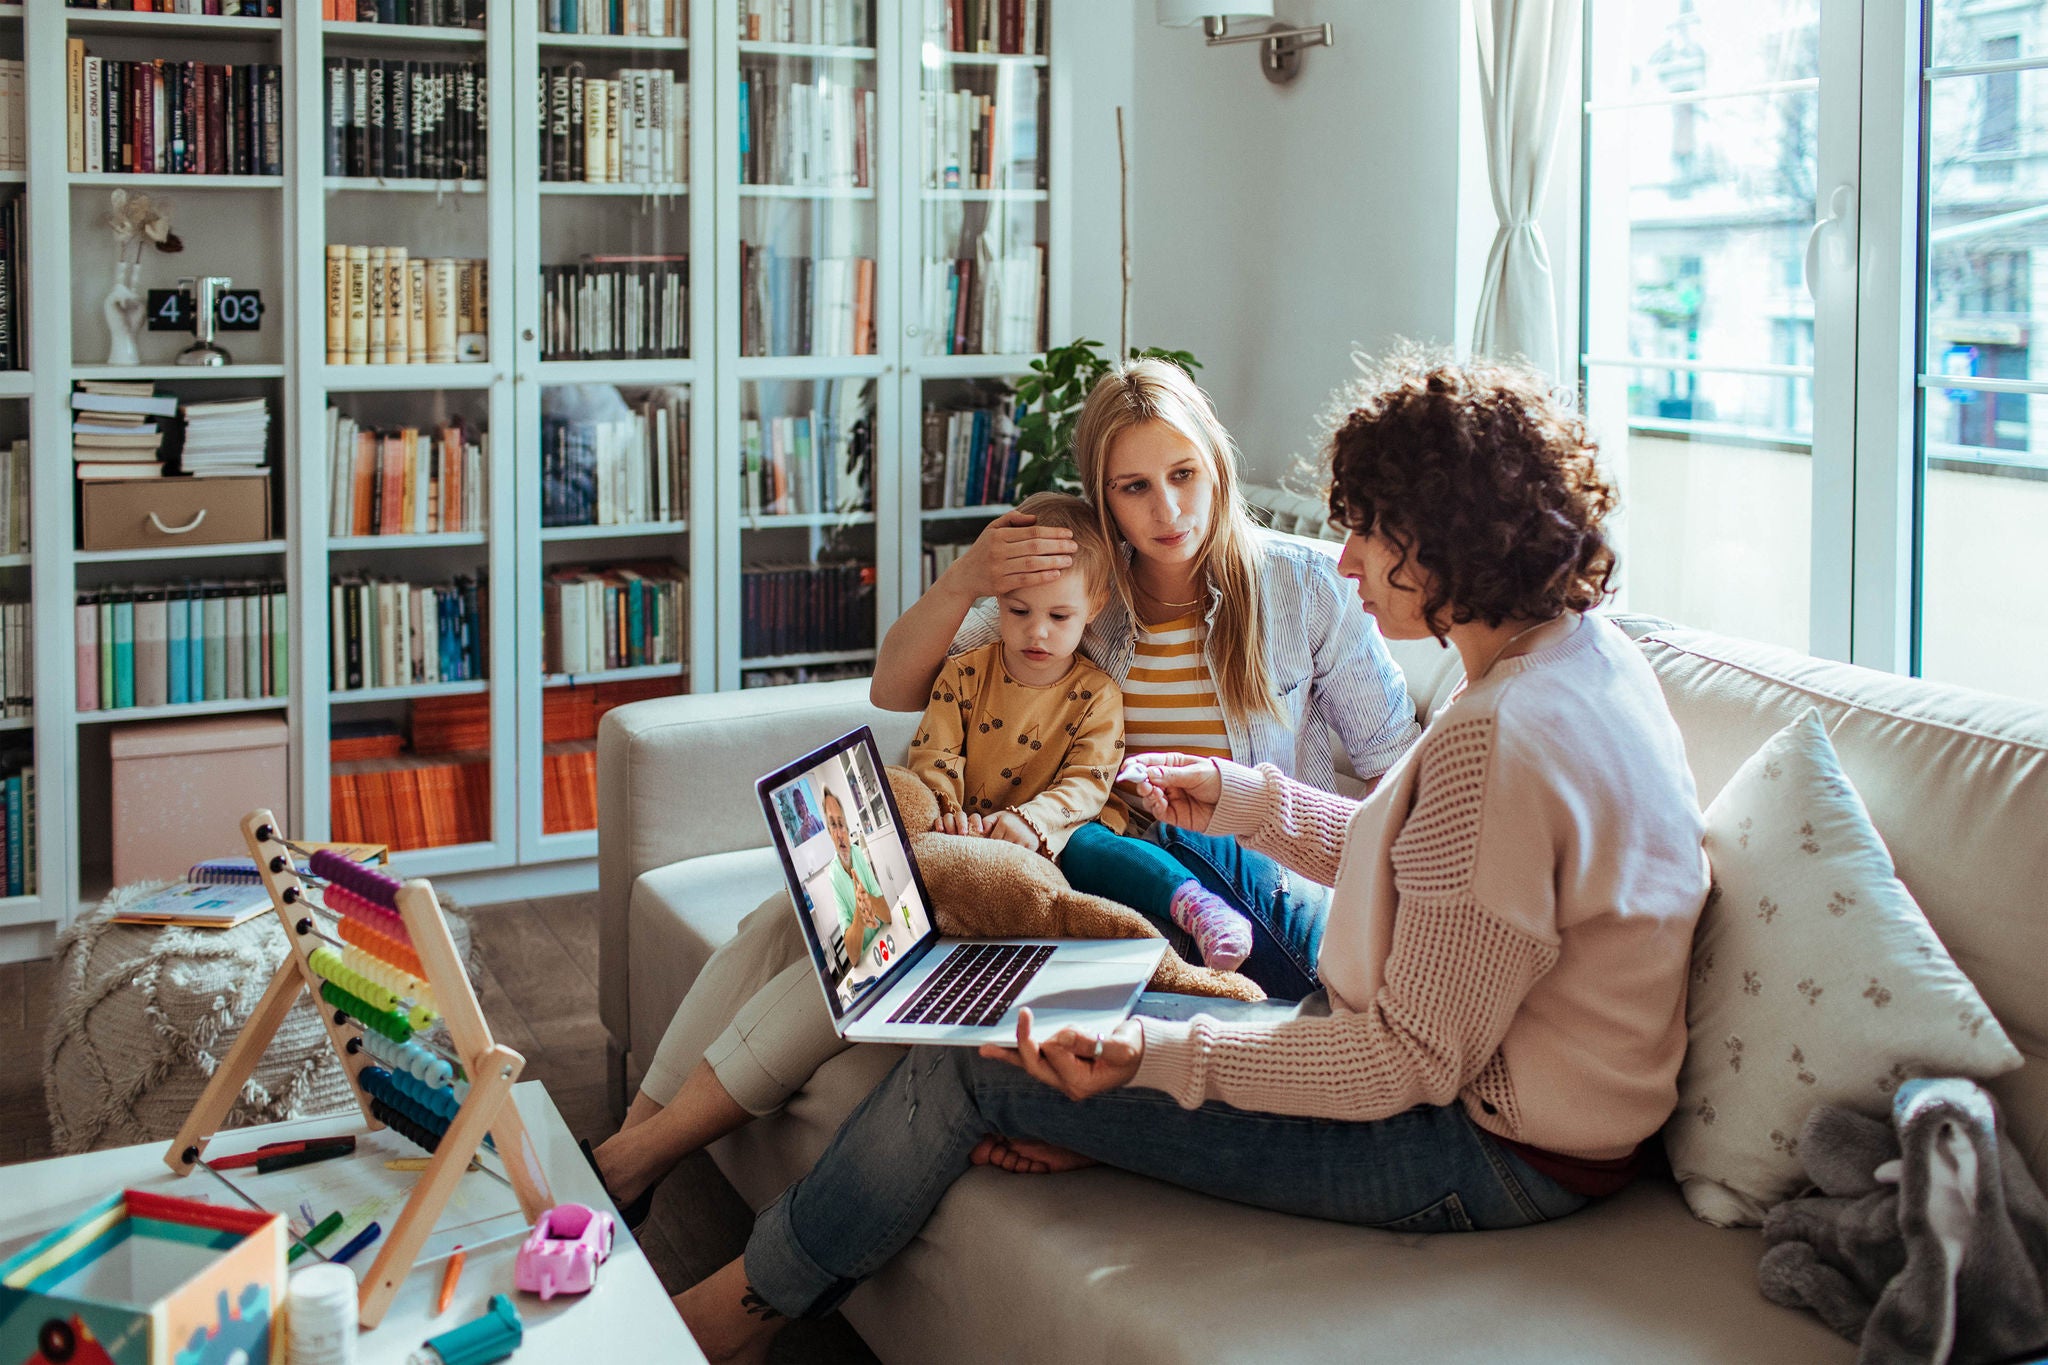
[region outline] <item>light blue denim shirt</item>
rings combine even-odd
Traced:
[[[1334,559],[1310,543],[1269,531],[1255,530],[1263,561],[1260,583],[1268,665],[1275,684],[1279,718],[1225,716],[1232,756],[1246,765],[1270,762],[1287,774],[1326,790],[1336,790],[1331,735],[1342,741],[1356,775],[1369,781],[1387,770],[1421,733],[1402,673],[1389,654],[1372,618],[1362,609],[1351,585],[1338,574]],[[1122,687],[1135,649],[1131,620],[1121,600],[1115,597],[1084,631],[1082,650]],[[950,652],[959,653],[998,640],[997,605],[991,599],[975,606],[956,634]],[[1212,628],[1221,597],[1212,585],[1206,619]],[[1205,639],[1204,656],[1213,677],[1218,668],[1212,641]]]

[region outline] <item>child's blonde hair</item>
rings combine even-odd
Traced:
[[[1091,617],[1106,605],[1114,587],[1114,556],[1095,509],[1085,500],[1070,494],[1055,492],[1041,492],[1029,496],[1017,505],[1016,512],[1034,515],[1038,526],[1062,529],[1072,532],[1075,540],[1074,569],[1080,572],[1087,587]]]
[[[1260,583],[1262,557],[1254,524],[1243,500],[1233,445],[1206,395],[1182,367],[1160,358],[1119,362],[1092,390],[1077,425],[1073,448],[1081,481],[1100,531],[1113,545],[1118,535],[1107,501],[1108,453],[1115,440],[1132,427],[1157,421],[1172,429],[1200,453],[1215,486],[1210,521],[1198,563],[1220,597],[1208,634],[1208,648],[1216,663],[1213,680],[1225,712],[1241,720],[1279,714],[1266,652]],[[1120,552],[1112,556],[1114,583],[1134,621],[1138,619],[1129,563]]]

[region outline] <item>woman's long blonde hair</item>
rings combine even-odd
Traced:
[[[1117,438],[1130,428],[1152,422],[1163,423],[1197,448],[1215,485],[1209,524],[1196,567],[1219,592],[1221,600],[1209,632],[1209,651],[1216,663],[1213,680],[1224,712],[1242,722],[1259,715],[1279,716],[1264,642],[1259,550],[1238,482],[1234,445],[1205,394],[1177,364],[1156,358],[1118,363],[1092,390],[1075,430],[1074,453],[1085,495],[1094,507],[1105,536],[1113,546],[1123,539],[1107,504],[1108,454]],[[1130,560],[1120,553],[1112,558],[1115,588],[1136,626],[1139,621]]]

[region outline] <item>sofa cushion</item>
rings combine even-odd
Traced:
[[[627,911],[628,934],[632,947],[628,968],[634,1062],[644,1071],[682,999],[714,951],[731,938],[739,922],[767,897],[786,891],[780,858],[772,845],[698,857],[651,870],[634,882]]]
[[[1810,1316],[1771,1305],[1754,1287],[1760,1234],[1712,1228],[1693,1219],[1669,1180],[1646,1180],[1592,1209],[1543,1227],[1482,1235],[1406,1236],[1256,1210],[1104,1168],[1046,1178],[971,1171],[954,1186],[915,1241],[844,1305],[847,1319],[892,1362],[1033,1361],[1112,1365],[1358,1360],[1573,1362],[1848,1362],[1856,1351]],[[848,1112],[896,1062],[899,1049],[863,1045],[830,1061],[784,1111],[720,1141],[712,1154],[751,1206],[762,1207],[808,1170]]]
[[[1857,789],[1904,882],[1958,967],[1967,975],[2028,1063],[1988,1083],[2036,1179],[2048,1180],[2048,993],[2040,990],[2040,963],[2048,959],[2048,837],[2048,707],[1809,657],[1708,632],[1674,628],[1649,632],[1638,641],[1653,665],[1683,736],[1701,802],[1709,805],[1733,773],[1764,741],[1811,707],[1819,708],[1844,772]]]
[[[1687,1015],[1689,1038],[1676,1109],[1663,1134],[1672,1165],[1693,1211],[1716,1225],[1759,1225],[1770,1207],[1797,1194],[1809,1181],[1799,1149],[1801,1126],[1816,1105],[1843,1105],[1885,1120],[1899,1084],[1910,1077],[1961,1075],[1983,1080],[2022,1063],[1972,984],[1952,962],[1903,885],[1828,741],[1817,711],[1811,709],[1761,747],[1728,782],[1706,812],[1705,845],[1716,883],[1694,939]]]

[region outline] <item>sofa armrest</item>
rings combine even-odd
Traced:
[[[869,702],[867,679],[654,699],[613,708],[600,722],[598,814],[601,1019],[614,1039],[630,1047],[655,1041],[630,1038],[627,910],[633,885],[644,872],[686,859],[765,845],[769,836],[754,789],[757,779],[862,724],[872,725],[885,762],[901,763],[919,715],[881,711]]]

